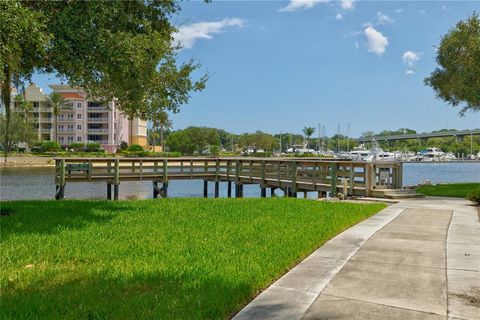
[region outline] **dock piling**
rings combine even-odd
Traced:
[[[266,188],[265,187],[261,187],[261,197],[264,198],[266,197]]]
[[[219,181],[215,181],[214,197],[217,198],[219,197]]]
[[[227,197],[230,198],[231,198],[232,192],[232,182],[230,181],[228,181],[227,186]]]
[[[107,183],[107,199],[110,200],[112,199],[112,185],[111,183]]]
[[[209,181],[205,180],[203,182],[203,194],[204,198],[208,198],[208,182]]]

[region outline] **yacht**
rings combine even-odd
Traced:
[[[438,148],[432,147],[433,148],[428,148],[419,152],[417,157],[418,161],[430,162],[437,161],[444,161],[445,159],[445,154],[442,150]]]

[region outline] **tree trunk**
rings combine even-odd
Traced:
[[[9,149],[9,134],[11,115],[10,105],[11,99],[11,80],[12,76],[10,67],[8,64],[4,64],[4,71],[3,69],[4,77],[4,83],[2,87],[2,99],[5,107],[6,121],[5,125],[4,148],[4,160],[6,164],[7,160]]]
[[[156,121],[153,121],[152,126],[152,143],[154,147],[157,145],[156,136],[156,131],[157,125]]]
[[[161,125],[160,128],[160,134],[161,144],[162,152],[165,152],[164,147],[164,125]]]
[[[58,125],[57,127],[58,119],[58,114],[57,112],[53,112],[55,113],[54,116],[54,141],[57,142],[58,140],[58,136],[57,138],[58,132]]]
[[[129,145],[132,145],[133,143],[133,117],[131,121],[129,118]]]

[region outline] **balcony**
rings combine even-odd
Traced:
[[[107,106],[88,106],[87,109],[87,111],[92,112],[99,112],[104,111],[108,111],[111,109]]]
[[[97,118],[87,118],[87,122],[93,122],[97,123],[102,122],[109,122],[109,118],[107,117],[99,117]]]
[[[42,123],[52,123],[53,119],[51,118],[39,118],[39,122]]]
[[[87,128],[87,132],[90,133],[103,133],[107,134],[109,133],[109,129],[107,128],[108,129],[102,128]]]
[[[58,129],[58,133],[73,133],[74,131],[74,129]]]
[[[49,128],[41,128],[40,131],[42,133],[51,133],[51,130],[53,129]]]
[[[75,119],[73,118],[58,118],[58,122],[75,122]]]

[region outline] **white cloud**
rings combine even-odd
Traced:
[[[365,30],[364,29],[364,34],[367,40],[367,48],[369,52],[372,52],[378,55],[382,55],[386,50],[387,45],[388,47],[388,38],[371,26],[367,26]]]
[[[406,75],[413,75],[415,72],[412,70],[407,70],[406,73]]]
[[[355,47],[357,50],[360,46],[358,42],[359,41],[355,41]]]
[[[395,10],[396,13],[401,13],[405,10],[402,8]]]
[[[413,67],[416,61],[420,60],[421,53],[416,53],[412,51],[407,51],[403,53],[402,58],[403,61],[405,65],[406,65],[409,67]]]
[[[180,44],[184,48],[192,48],[194,44],[197,39],[211,39],[213,38],[212,34],[219,33],[223,31],[227,27],[241,27],[244,25],[244,21],[240,19],[236,18],[227,18],[219,21],[203,22],[195,23],[178,28],[178,31],[173,35],[175,44]]]
[[[335,18],[337,19],[335,20],[342,20],[343,19],[343,15],[341,13],[337,13]]]
[[[377,12],[377,18],[378,24],[394,23],[393,22],[395,21],[387,15],[381,12]]]
[[[354,9],[355,5],[355,0],[341,0],[340,3],[341,8],[346,10],[350,10]]]
[[[309,9],[318,4],[319,3],[325,3],[330,1],[328,0],[290,0],[290,1],[286,7],[279,9],[280,12],[290,12],[295,11],[301,9]]]
[[[446,5],[442,5],[441,8],[441,9],[445,11],[447,9]]]

